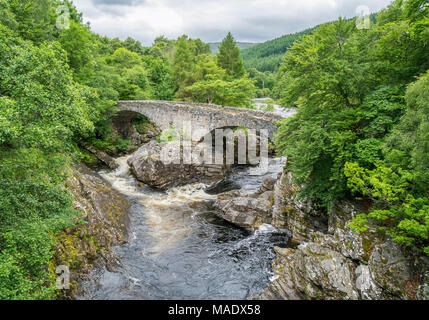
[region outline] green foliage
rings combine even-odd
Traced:
[[[429,199],[427,194],[417,198],[412,192],[414,186],[409,182],[415,180],[415,173],[411,171],[407,171],[400,169],[396,172],[391,168],[380,165],[374,170],[367,170],[354,163],[347,163],[345,173],[349,179],[348,183],[351,190],[370,198],[375,202],[375,208],[368,214],[361,214],[355,219],[350,226],[354,229],[361,232],[367,230],[369,226],[377,226],[378,230],[386,233],[391,236],[394,241],[410,246],[414,246],[427,253],[429,248]]]
[[[266,71],[268,72],[261,72],[256,69],[257,68],[252,68],[250,69],[249,70],[249,77],[255,80],[256,82],[256,86],[260,89],[258,93],[258,97],[266,97],[271,96],[272,91],[274,87],[275,81],[275,76],[273,73]]]
[[[195,63],[196,57],[192,53],[187,36],[182,36],[177,40],[176,49],[174,54],[173,69],[173,75],[175,83],[179,91],[178,97],[180,97],[181,91],[182,90],[193,83],[193,78],[195,71]]]
[[[15,137],[3,142],[12,145],[42,148],[53,150],[59,150],[63,144],[69,143],[73,138],[86,136],[94,129],[91,120],[98,116],[95,111],[88,107],[88,102],[92,102],[96,97],[95,93],[88,88],[77,84],[72,80],[64,51],[55,43],[47,43],[37,47],[29,43],[10,38],[10,34],[3,27],[0,31],[0,45],[2,49],[0,64],[0,91],[3,96],[0,102],[0,108],[3,120],[14,124],[11,129],[6,129],[7,137]]]
[[[200,81],[191,86],[186,88],[186,92],[190,94],[194,101],[206,103],[213,103],[225,106],[245,107],[251,105],[251,97],[254,95],[255,87],[252,80],[243,78],[230,81],[226,81],[218,79],[216,80],[208,80]]]
[[[405,96],[408,107],[407,111],[386,141],[386,161],[390,166],[406,168],[415,172],[414,178],[416,191],[426,191],[429,184],[429,121],[428,117],[429,111],[429,73],[427,73],[416,82],[410,85]]]
[[[153,89],[153,99],[160,100],[172,100],[174,96],[175,88],[174,82],[172,74],[172,68],[169,60],[161,58],[155,58],[151,56],[146,56],[144,61],[149,70],[149,75],[148,73],[149,80]]]
[[[52,280],[48,276],[47,265],[53,254],[54,237],[57,232],[72,225],[77,213],[71,209],[72,203],[71,196],[62,186],[66,178],[65,170],[70,164],[70,156],[66,154],[71,151],[76,140],[89,136],[94,129],[92,121],[98,114],[91,106],[96,97],[95,91],[76,83],[72,80],[72,73],[67,63],[66,54],[57,43],[43,43],[37,46],[14,36],[5,27],[0,27],[0,121],[2,125],[0,131],[0,299],[49,299],[55,294]]]
[[[69,65],[75,72],[77,74],[81,73],[83,68],[91,61],[92,57],[92,52],[93,50],[91,40],[91,34],[87,27],[83,25],[72,20],[70,23],[70,28],[63,30],[59,36],[58,40],[61,44],[63,49],[67,52]]]
[[[279,130],[276,139],[278,147],[289,159],[289,164],[296,182],[303,186],[300,196],[308,197],[328,208],[333,201],[348,196],[364,197],[372,201],[373,207],[369,214],[357,217],[351,225],[360,232],[374,227],[390,236],[396,241],[428,252],[428,217],[429,153],[428,95],[429,89],[427,31],[427,14],[427,1],[403,1],[397,0],[376,16],[377,23],[369,30],[356,30],[354,21],[341,20],[318,27],[312,34],[299,40],[287,51],[277,76],[277,82],[274,89],[282,105],[299,109],[297,115],[284,121]],[[424,73],[416,83],[409,84]]]
[[[55,18],[56,20],[55,7],[53,1],[49,0],[0,0],[0,7],[1,11],[0,18],[0,23],[8,27],[24,39],[33,41],[39,43],[45,40],[52,40],[55,32]]]
[[[247,107],[251,105],[251,99],[255,94],[255,89],[254,82],[246,77],[243,70],[231,76],[235,71],[240,63],[230,61],[227,67],[229,71],[219,63],[223,58],[219,59],[222,54],[234,58],[242,59],[238,56],[227,52],[230,41],[234,41],[230,35],[227,37],[216,61],[213,56],[207,53],[207,47],[199,40],[195,40],[189,39],[185,36],[180,37],[176,43],[176,50],[174,54],[173,65],[173,76],[177,87],[176,98],[190,101],[206,103],[215,103],[224,106]],[[233,53],[238,53],[234,42],[231,45]]]
[[[235,78],[240,78],[244,76],[245,72],[244,63],[242,59],[240,54],[240,50],[237,46],[235,41],[231,33],[227,33],[229,34],[223,40],[219,46],[219,52],[216,57],[218,66],[224,69],[230,77]]]
[[[272,73],[277,72],[281,63],[283,57],[286,52],[295,42],[300,40],[303,37],[312,33],[314,28],[294,34],[286,35],[276,39],[259,44],[248,49],[242,50],[241,54],[243,58],[246,69],[250,71],[253,68],[261,72],[268,72]]]

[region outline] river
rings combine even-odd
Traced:
[[[132,205],[129,212],[131,223],[130,238],[128,243],[114,249],[121,262],[117,272],[110,272],[105,269],[94,271],[91,276],[92,280],[83,284],[86,293],[81,299],[191,299],[246,299],[262,292],[268,285],[272,276],[271,263],[275,255],[273,250],[274,246],[284,246],[288,241],[289,233],[285,230],[277,230],[266,224],[252,234],[222,220],[213,214],[210,203],[216,197],[203,192],[207,185],[195,184],[172,189],[166,192],[155,191],[138,183],[129,170],[126,157],[117,160],[121,166],[115,171],[104,170],[99,173],[117,190],[126,196]],[[272,159],[269,166],[270,170],[265,176],[248,176],[248,168],[237,168],[231,177],[244,190],[248,192],[256,191],[261,185],[265,177],[276,177],[283,167],[284,163],[282,159]]]
[[[252,233],[239,228],[220,219],[213,213],[212,204],[216,197],[203,192],[208,186],[200,183],[171,189],[166,192],[155,191],[139,183],[131,173],[127,161],[128,157],[116,159],[120,165],[116,170],[104,170],[99,172],[112,186],[126,197],[132,205],[129,211],[131,234],[128,244],[113,248],[121,262],[115,273],[100,268],[91,273],[91,280],[82,284],[86,294],[81,299],[123,300],[128,299],[195,300],[246,299],[259,294],[268,286],[273,275],[271,268],[272,261],[275,257],[274,246],[287,246],[290,234],[287,230],[278,230],[269,225],[264,225],[258,230]],[[249,176],[249,168],[237,167],[229,177],[239,189],[247,193],[253,193],[262,186],[264,178],[270,177],[276,178],[283,169],[286,160],[280,158],[270,159],[268,172],[263,176]],[[295,110],[287,110],[275,105],[275,112],[289,118]],[[258,108],[263,107],[266,99],[254,99]]]

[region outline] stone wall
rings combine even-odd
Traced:
[[[170,129],[170,126],[182,132],[184,123],[190,123],[192,130],[192,141],[199,141],[208,133],[218,128],[226,128],[241,127],[258,130],[264,129],[268,130],[269,139],[272,139],[278,128],[275,124],[283,119],[282,117],[272,113],[246,109],[234,108],[208,104],[200,104],[184,102],[160,101],[121,101],[117,103],[119,110],[129,115],[133,112],[141,114],[145,116],[152,122],[162,130]]]

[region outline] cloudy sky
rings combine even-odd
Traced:
[[[200,38],[206,42],[213,42],[221,40],[230,30],[238,41],[263,42],[290,33],[300,31],[306,28],[336,19],[340,16],[351,17],[356,16],[356,9],[361,6],[367,6],[372,13],[387,6],[392,0],[73,0],[79,11],[83,12],[84,20],[91,22],[92,30],[102,35],[124,39],[129,36],[141,41],[145,45],[150,45],[157,36],[164,35],[170,38],[176,38],[182,34],[186,34],[193,38]]]

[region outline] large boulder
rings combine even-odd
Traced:
[[[263,224],[270,224],[272,219],[271,217],[270,210],[271,205],[270,201],[266,200],[266,195],[261,196],[263,197],[257,198],[248,197],[243,196],[230,199],[220,200],[216,201],[215,206],[215,213],[221,218],[240,227],[253,231],[259,228]]]
[[[228,192],[234,190],[238,190],[241,188],[239,184],[236,183],[232,180],[226,179],[222,179],[222,180],[215,183],[211,185],[205,189],[205,192],[211,195],[216,195]]]
[[[137,179],[151,187],[161,189],[183,185],[194,182],[214,182],[223,179],[229,169],[226,166],[213,164],[185,164],[179,153],[173,150],[180,150],[180,144],[178,141],[176,146],[170,142],[166,143],[161,143],[154,140],[138,149],[128,160],[128,163],[133,173]],[[165,151],[172,150],[174,152],[169,152],[166,157]]]

